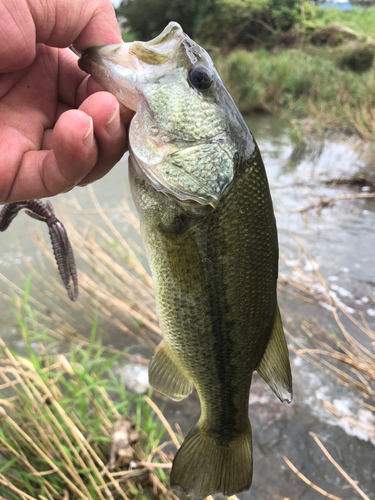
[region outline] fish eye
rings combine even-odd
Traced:
[[[212,78],[204,66],[199,65],[193,67],[189,70],[188,77],[190,82],[192,86],[199,90],[206,90],[211,86],[212,82]]]

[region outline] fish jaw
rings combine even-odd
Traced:
[[[92,75],[94,79],[108,91],[115,95],[118,100],[128,108],[137,112],[138,103],[141,98],[136,85],[138,74],[138,60],[129,51],[131,43],[123,43],[96,47],[91,47],[84,52],[78,62],[80,68],[84,71]]]

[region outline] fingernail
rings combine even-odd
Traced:
[[[120,135],[121,131],[121,122],[119,110],[119,105],[117,102],[117,106],[113,114],[109,120],[105,123],[104,127],[107,132],[110,136],[114,138]]]
[[[94,142],[93,123],[92,117],[90,117],[90,125],[87,132],[83,138],[82,141],[85,146],[88,147],[92,146]]]

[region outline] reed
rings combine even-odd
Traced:
[[[129,395],[122,380],[115,371],[121,357],[137,363],[147,364],[148,360],[137,355],[107,347],[97,340],[111,327],[130,341],[150,351],[160,340],[151,280],[136,231],[138,224],[125,201],[122,210],[116,211],[121,224],[126,220],[128,225],[120,232],[109,219],[109,212],[101,208],[91,187],[92,209],[83,208],[71,193],[65,207],[57,209],[58,213],[65,212],[64,219],[78,262],[80,286],[80,300],[75,306],[77,314],[68,318],[59,299],[72,307],[56,274],[34,270],[33,281],[39,283],[37,288],[28,283],[23,299],[16,299],[17,322],[22,332],[28,356],[13,355],[2,342],[1,348],[0,373],[2,380],[0,387],[1,407],[0,455],[7,459],[0,464],[0,481],[10,499],[47,498],[101,498],[98,492],[118,498],[143,496],[150,486],[156,495],[174,495],[165,485],[167,481],[166,473],[171,465],[171,457],[159,443],[165,431],[177,448],[180,439],[170,427],[155,404],[148,397]],[[316,263],[301,244],[300,250],[312,264],[313,273],[306,273],[297,264],[289,276],[279,278],[279,291],[313,304],[324,302],[329,308],[337,326],[334,331],[326,331],[317,321],[300,317],[301,333],[312,344],[302,343],[286,329],[292,352],[336,379],[347,388],[356,391],[358,403],[363,410],[355,415],[346,412],[327,401],[318,401],[336,418],[347,419],[351,424],[363,429],[375,440],[375,335],[362,314],[352,316],[332,295]],[[110,430],[118,418],[129,415],[132,410],[135,414],[135,422],[141,434],[141,451],[136,460],[137,469],[123,468],[113,472],[106,470],[111,442]],[[36,225],[36,240],[46,258],[54,265],[49,243],[42,235],[40,225]],[[357,341],[356,329],[369,338],[368,346]],[[103,320],[91,326],[95,313]],[[302,480],[310,481],[292,465]],[[61,353],[68,341],[70,346],[66,353]],[[84,332],[91,329],[91,337],[84,336]],[[19,296],[23,293],[10,283]],[[56,289],[62,289],[57,301]],[[369,412],[374,415],[373,422],[368,418]],[[74,213],[74,223],[68,213]],[[335,497],[326,491],[327,498]],[[368,296],[375,304],[375,296]],[[45,485],[52,478],[52,486]]]
[[[29,282],[24,298],[16,301],[17,316],[26,349],[26,355],[13,354],[0,338],[0,478],[1,492],[7,499],[22,500],[36,499],[65,500],[83,499],[92,500],[146,498],[163,498],[173,500],[177,498],[166,485],[165,470],[171,467],[171,455],[165,451],[168,441],[161,444],[165,429],[156,413],[150,405],[147,396],[136,396],[126,391],[126,383],[117,367],[119,356],[107,354],[97,338],[95,323],[88,344],[71,343],[69,350],[63,353],[57,347],[56,341],[38,327],[38,321],[27,301],[29,290]],[[130,415],[137,430],[130,452],[130,466],[116,466],[116,461],[126,449],[122,445],[113,452],[114,435],[111,430],[115,424]],[[114,454],[113,465],[109,465],[109,457]],[[32,324],[35,328],[29,328],[26,323]]]
[[[328,330],[322,327],[316,319],[299,317],[300,327],[305,336],[311,347],[297,338],[284,328],[285,333],[289,339],[289,349],[304,360],[322,371],[356,394],[355,400],[360,410],[354,414],[336,406],[330,402],[323,399],[317,399],[331,414],[333,419],[345,420],[348,424],[366,432],[370,439],[375,443],[375,332],[370,327],[363,313],[349,313],[342,303],[332,294],[326,282],[316,261],[312,259],[305,247],[298,241],[301,252],[310,263],[313,271],[309,273],[302,270],[300,265],[293,266],[293,271],[291,277],[279,279],[279,288],[284,293],[291,293],[293,297],[301,299],[311,303],[323,303],[329,308],[336,325],[335,329]],[[355,489],[358,495],[365,500],[371,500],[361,488],[332,457],[319,438],[314,433],[309,433],[326,457],[335,467],[348,484]],[[323,496],[336,500],[341,500],[323,489],[303,475],[285,456],[285,463],[296,473],[299,478]],[[357,340],[363,333],[369,341],[364,343]],[[375,297],[369,292],[369,298],[375,305]]]

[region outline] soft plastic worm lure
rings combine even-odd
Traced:
[[[62,223],[56,218],[52,204],[48,200],[45,206],[38,198],[33,200],[8,203],[3,208],[0,213],[0,232],[5,231],[9,226],[20,210],[25,208],[28,215],[32,218],[46,222],[48,226],[54,254],[58,269],[68,293],[69,297],[72,301],[76,301],[78,294],[78,281],[77,270],[73,252],[66,230]]]

